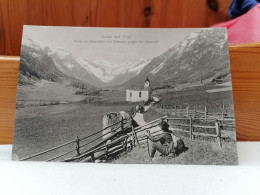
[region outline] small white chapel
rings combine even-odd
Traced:
[[[146,81],[145,79],[144,85],[140,86],[135,86],[131,89],[126,90],[126,101],[132,102],[136,102],[147,101],[151,99],[151,92],[150,81],[147,75]]]

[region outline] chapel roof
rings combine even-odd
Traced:
[[[139,85],[141,84],[137,85],[134,85],[129,88],[129,90],[142,91],[149,91],[151,89],[150,86],[146,87],[145,85]],[[147,75],[145,82],[147,81],[150,82],[149,78],[148,77]]]
[[[129,90],[142,91],[148,91],[149,89],[149,87],[144,87],[144,85],[135,85],[131,87],[130,86]]]

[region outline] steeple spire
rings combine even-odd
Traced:
[[[146,83],[146,81],[150,82],[150,81],[148,77],[148,75],[145,81]]]
[[[150,86],[150,81],[148,77],[148,75],[145,81],[145,85],[143,86],[148,87]]]

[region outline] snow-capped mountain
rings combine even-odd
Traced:
[[[103,82],[99,80],[95,75],[88,71],[88,69],[81,62],[81,61],[76,59],[69,51],[65,51],[64,49],[56,47],[51,44],[47,44],[42,42],[33,40],[25,36],[22,41],[22,45],[32,49],[30,53],[34,56],[35,55],[37,55],[34,53],[38,53],[38,55],[46,55],[50,57],[54,63],[55,67],[61,72],[66,75],[70,77],[75,78],[82,81],[92,85],[95,86],[101,86]]]
[[[176,84],[200,81],[211,78],[230,73],[227,39],[223,29],[203,30],[197,33],[193,33],[188,36],[182,41],[157,57],[153,58],[150,63],[143,68],[137,76],[122,84],[125,87],[129,87],[142,84],[144,79],[148,75],[153,87],[159,87],[166,85],[174,86]]]
[[[35,40],[33,40],[27,36],[25,35],[22,40],[22,45],[25,45],[39,51],[44,51],[49,55],[53,54],[54,55],[59,55],[61,59],[62,58],[66,58],[65,57],[70,55],[71,53],[61,48],[56,47],[52,44],[50,44]]]
[[[99,61],[93,62],[86,59],[74,57],[71,53],[61,48],[56,47],[51,44],[47,44],[39,41],[35,41],[25,36],[23,39],[22,44],[35,50],[44,53],[52,58],[53,61],[58,70],[66,75],[73,77],[93,85],[101,87],[105,86],[118,85],[132,78],[138,74],[151,60],[141,59],[137,61],[130,62],[123,64],[116,64],[105,61]],[[34,56],[37,57],[35,53],[33,53]]]
[[[117,85],[121,84],[126,81],[139,74],[142,69],[152,60],[149,59],[140,59],[136,61],[131,61],[127,63],[121,64],[115,64],[105,61],[98,61],[94,63],[90,64],[91,63],[85,63],[91,71],[93,74],[104,82],[111,86],[112,85]]]
[[[139,75],[139,74],[143,69],[145,67],[151,62],[151,59],[140,59],[137,61],[131,61],[125,64],[119,65],[117,69],[114,69],[114,70],[117,74],[117,76],[112,80],[111,80],[109,84],[112,86],[117,85],[119,85]]]
[[[153,86],[172,85],[179,83],[193,82],[215,77],[226,74],[230,71],[228,54],[227,39],[223,29],[211,29],[209,30],[203,30],[199,32],[192,33],[183,40],[160,55],[150,59],[141,59],[120,64],[112,63],[104,60],[98,61],[91,61],[87,59],[74,57],[72,53],[61,48],[58,48],[52,45],[33,40],[24,36],[22,44],[28,48],[32,48],[31,50],[27,49],[27,50],[34,59],[45,55],[49,57],[58,71],[57,75],[63,74],[69,77],[75,78],[94,86],[103,87],[114,86],[129,87],[142,84],[144,80],[148,75]]]

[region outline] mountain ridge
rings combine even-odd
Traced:
[[[230,72],[227,39],[224,29],[210,29],[208,30],[203,30],[198,33],[192,33],[192,36],[188,36],[184,41],[180,42],[157,57],[154,58],[139,74],[139,75],[122,84],[121,87],[129,88],[141,84],[146,76],[149,76],[152,87],[160,87],[166,85],[174,86],[176,84],[200,81],[211,78],[215,78],[221,75],[224,75]]]
[[[51,60],[47,58],[56,69],[52,70],[49,66],[49,70],[54,71],[57,77],[66,75],[67,77],[77,79],[96,87],[101,88],[114,87],[127,88],[142,84],[145,78],[149,76],[152,86],[157,87],[168,85],[172,86],[183,83],[200,81],[211,78],[215,78],[219,76],[224,75],[230,72],[228,53],[227,37],[224,29],[206,29],[192,33],[183,40],[159,55],[149,59],[140,59],[136,61],[132,61],[122,64],[116,64],[102,60],[94,62],[83,58],[75,58],[72,53],[61,48],[57,48],[52,45],[33,40],[27,37],[23,38],[23,47],[31,48],[30,54],[32,58],[36,58],[39,56],[49,56]],[[41,63],[46,66],[45,62]]]
[[[139,73],[142,68],[150,62],[150,59],[140,59],[136,61],[132,61],[122,64],[113,64],[109,62],[105,61],[97,61],[93,62],[83,58],[77,58],[73,56],[71,52],[66,51],[61,48],[56,48],[55,46],[38,41],[35,41],[25,36],[22,43],[25,46],[30,47],[33,49],[48,55],[52,58],[56,67],[63,73],[69,76],[71,76],[95,86],[100,87],[108,87],[115,84],[120,84],[135,76]]]

